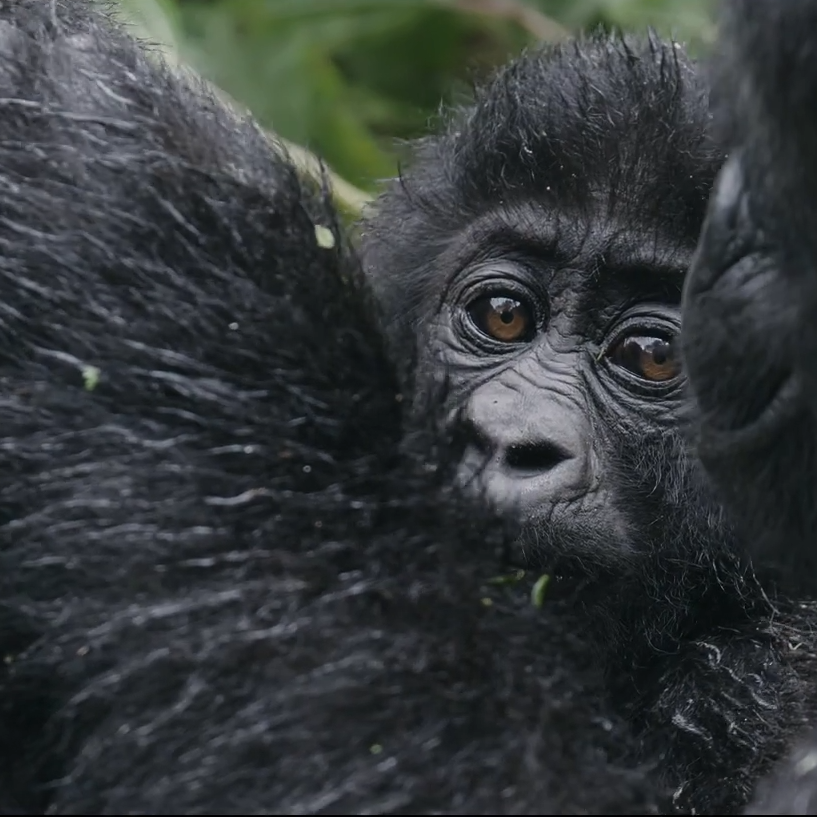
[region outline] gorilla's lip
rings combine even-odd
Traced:
[[[602,502],[578,512],[570,503],[559,503],[539,509],[511,521],[519,527],[508,548],[507,558],[512,559],[514,567],[547,571],[585,578],[603,574],[613,576],[629,572],[635,563],[640,561],[645,551],[633,535],[626,518],[615,509],[611,502]]]

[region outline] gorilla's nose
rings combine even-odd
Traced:
[[[502,511],[519,513],[524,517],[543,511],[561,500],[574,499],[589,488],[589,435],[584,428],[586,422],[576,409],[554,403],[531,412],[499,410],[499,401],[493,400],[488,405],[472,404],[468,413],[462,419],[467,443],[460,472],[460,479],[470,492],[481,494],[489,502]]]

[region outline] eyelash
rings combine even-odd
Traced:
[[[637,334],[650,336],[670,340],[679,334],[680,326],[674,324],[668,319],[657,319],[653,316],[649,316],[641,314],[636,314],[613,320],[608,328],[600,345],[605,352],[619,343],[626,337]]]

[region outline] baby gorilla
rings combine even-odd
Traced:
[[[522,525],[511,559],[551,571],[561,580],[554,588],[581,586],[581,603],[590,609],[589,624],[613,655],[640,653],[674,649],[681,632],[702,636],[700,611],[725,625],[745,613],[744,596],[762,596],[737,561],[735,540],[695,463],[689,456],[679,420],[685,404],[684,381],[676,352],[683,278],[694,251],[711,185],[723,157],[708,135],[708,89],[679,48],[659,41],[597,37],[548,52],[532,54],[507,67],[479,95],[474,106],[454,116],[444,133],[419,143],[413,165],[384,193],[365,225],[364,260],[398,359],[418,348],[417,382],[405,384],[423,400],[430,383],[446,377],[449,412],[466,443],[458,479]]]
[[[445,449],[435,450],[423,429],[404,430],[397,386],[354,262],[322,191],[312,189],[251,123],[237,119],[200,88],[153,64],[135,44],[82,0],[22,0],[0,7],[0,475],[2,510],[0,581],[0,770],[5,810],[32,813],[651,813],[660,806],[651,782],[629,760],[635,746],[625,726],[605,708],[593,652],[574,623],[535,609],[525,591],[493,582],[503,530],[482,525],[476,534],[448,485]]]
[[[455,116],[443,134],[420,143],[413,164],[379,201],[366,229],[365,261],[399,354],[416,346],[421,350],[419,392],[439,368],[448,378],[449,406],[468,438],[461,478],[522,521],[521,554],[565,574],[603,573],[611,579],[629,571],[651,551],[685,551],[690,537],[704,536],[715,553],[725,538],[687,463],[677,421],[683,402],[683,380],[675,349],[680,323],[680,289],[697,241],[711,185],[723,157],[706,135],[709,117],[706,86],[678,47],[652,40],[595,38],[548,53],[534,53],[508,66],[479,96],[473,107]]]
[[[675,43],[601,36],[523,58],[504,69],[442,133],[419,143],[413,162],[377,203],[365,227],[364,262],[382,309],[395,358],[405,361],[407,348],[418,350],[417,378],[403,378],[422,403],[430,383],[446,378],[448,412],[466,442],[458,478],[523,526],[511,558],[556,574],[551,598],[574,595],[587,637],[596,639],[618,704],[641,732],[648,750],[661,758],[678,808],[718,814],[741,805],[759,774],[809,718],[814,700],[814,605],[773,598],[749,567],[707,479],[689,450],[681,420],[691,413],[678,351],[682,287],[704,217],[708,194],[724,155],[710,136],[707,86]],[[737,404],[752,402],[747,390],[734,387],[721,358],[706,356],[706,378],[724,383]],[[746,470],[734,469],[735,486],[744,486]]]

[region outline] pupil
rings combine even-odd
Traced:
[[[667,362],[668,356],[668,346],[665,342],[661,344],[656,344],[653,349],[653,358],[656,364],[661,365]]]
[[[511,311],[506,310],[500,313],[500,319],[505,325],[512,323],[514,317]]]

